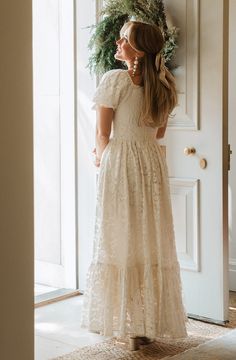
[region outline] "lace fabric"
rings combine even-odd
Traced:
[[[128,335],[145,336],[153,338],[161,336],[176,337],[186,337],[186,316],[182,301],[180,271],[176,252],[167,168],[165,159],[155,136],[157,129],[144,126],[138,126],[138,119],[142,106],[142,88],[131,84],[128,72],[121,70],[116,70],[106,73],[94,96],[95,105],[105,105],[115,109],[115,114],[111,138],[102,156],[97,187],[97,199],[93,259],[87,275],[87,286],[85,292],[82,319],[82,326],[108,336],[116,334],[121,337]]]

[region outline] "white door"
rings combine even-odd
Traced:
[[[170,181],[178,255],[181,267],[185,305],[188,313],[198,317],[206,318],[221,322],[227,320],[228,292],[228,264],[227,249],[228,243],[227,202],[227,65],[227,29],[228,25],[227,12],[228,2],[223,0],[165,0],[168,12],[173,16],[175,25],[180,29],[179,44],[176,61],[177,66],[175,73],[177,80],[179,95],[179,106],[175,111],[175,116],[170,120],[166,138],[162,143],[166,145],[167,159],[169,170]],[[184,148],[193,148],[197,151],[192,155],[184,155]],[[204,163],[206,159],[206,168],[200,168]]]
[[[232,152],[232,157],[234,157],[236,152],[236,124],[235,120],[236,106],[235,98],[236,88],[236,66],[235,68],[236,60],[236,24],[235,20],[236,14],[236,0],[229,0],[230,7],[229,24],[229,142],[231,146]],[[236,224],[235,220],[236,216],[236,165],[235,161],[231,161],[230,167],[229,178],[229,282],[230,290],[236,291]]]
[[[227,17],[224,13],[224,7],[227,7],[227,1],[219,0],[165,0],[166,7],[174,24],[180,29],[179,44],[176,61],[178,66],[175,72],[178,84],[180,105],[176,110],[176,115],[170,122],[164,142],[167,148],[167,158],[170,178],[178,256],[181,264],[184,295],[184,300],[187,312],[197,317],[203,317],[221,322],[227,319],[228,292],[227,225],[227,82],[226,66],[227,62],[227,34],[223,34],[227,28]],[[86,5],[85,15],[78,12],[77,16],[78,22],[78,74],[79,82],[78,99],[79,121],[78,131],[79,145],[79,257],[79,286],[82,291],[85,287],[86,274],[92,255],[93,231],[93,222],[95,203],[95,172],[89,155],[94,144],[94,132],[95,116],[90,109],[92,96],[95,86],[86,67],[89,55],[87,45],[90,35],[89,30],[84,28],[95,22],[95,4],[91,0]],[[185,147],[193,147],[197,150],[194,156],[186,156],[183,151]],[[203,157],[208,163],[205,169],[200,168],[200,161]],[[226,40],[223,45],[223,35]],[[82,0],[78,2],[82,5]]]
[[[74,0],[33,0],[33,38],[34,60],[34,136],[35,222],[35,282],[59,288],[76,288],[76,227],[75,146],[74,78]]]

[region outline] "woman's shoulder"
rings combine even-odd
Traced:
[[[105,75],[102,75],[108,77],[113,76],[117,76],[123,73],[125,71],[122,69],[113,69],[111,70],[110,70],[103,74]]]
[[[107,71],[102,77],[101,81],[104,81],[118,85],[123,84],[125,83],[127,78],[125,73],[126,71],[122,69],[114,69]]]
[[[125,70],[119,69],[115,69],[107,72],[103,75],[96,90],[94,95],[93,100],[97,105],[102,105],[101,104],[105,107],[110,107],[115,110],[122,98],[126,92],[126,83],[124,79],[124,74],[126,79]]]

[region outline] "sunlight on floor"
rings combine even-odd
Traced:
[[[46,331],[44,332],[50,333],[54,333],[55,331],[59,331],[64,327],[62,326],[61,326],[55,323],[51,323],[43,322],[42,323],[38,323],[38,325],[36,322],[35,329],[35,330]]]
[[[41,284],[35,283],[34,288],[34,295],[36,296],[51,292],[57,290],[58,290],[58,288],[45,285]]]

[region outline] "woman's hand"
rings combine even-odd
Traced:
[[[100,159],[98,159],[96,151],[96,148],[94,148],[92,152],[95,156],[94,163],[94,164],[96,167],[100,167]]]
[[[110,135],[111,131],[113,116],[114,116],[114,112],[112,108],[108,108],[102,107],[101,106],[97,108],[97,116],[95,145],[96,147],[96,154],[99,160],[100,159],[102,158],[102,154],[106,147],[109,142]]]
[[[109,142],[109,139],[111,131],[112,121],[114,114],[114,112],[112,108],[107,108],[101,106],[97,108],[97,113],[96,134],[96,148],[94,148],[92,152],[95,155],[94,164],[96,167],[100,167],[100,163],[103,151],[104,151],[106,147]]]

